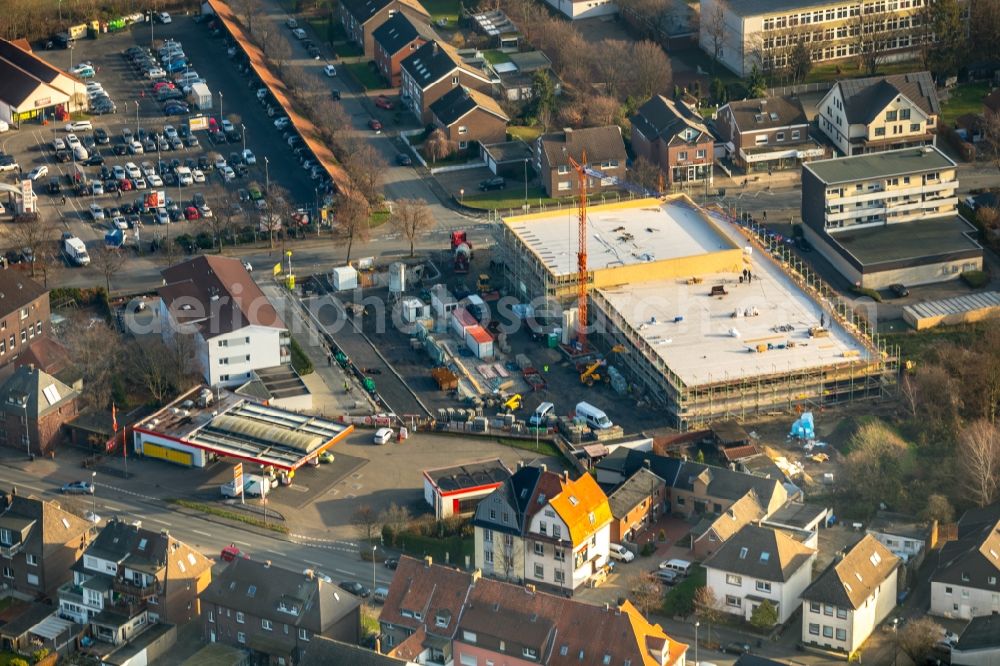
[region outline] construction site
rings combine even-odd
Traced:
[[[782,259],[782,255],[721,214],[700,208],[684,194],[505,218],[499,226],[492,264],[501,272],[503,290],[551,317],[548,325],[561,332],[561,351],[584,374],[592,373],[617,379],[615,391],[632,395],[639,402],[665,406],[667,423],[683,431],[725,418],[747,418],[761,414],[819,407],[858,399],[881,397],[895,385],[896,359],[846,306],[826,296]],[[586,330],[577,325],[578,319],[590,323]]]

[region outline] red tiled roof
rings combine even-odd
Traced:
[[[760,455],[761,452],[756,445],[750,443],[749,445],[737,446],[725,448],[722,452],[727,461],[731,462]]]

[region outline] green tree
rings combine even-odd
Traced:
[[[746,86],[749,98],[760,98],[765,96],[767,87],[765,78],[763,74],[756,63],[754,63],[750,74],[746,82]]]
[[[720,105],[726,103],[726,90],[725,86],[720,78],[716,77],[711,81],[711,95],[716,104]]]
[[[861,426],[849,440],[850,452],[846,459],[843,472],[840,476],[842,483],[841,490],[847,496],[860,503],[865,511],[873,511],[881,502],[897,506],[904,493],[903,483],[904,465],[909,446],[898,434],[881,421],[874,420]]]
[[[803,41],[798,41],[789,56],[789,65],[793,80],[797,83],[804,81],[812,67],[811,53],[810,50]]]
[[[532,86],[532,90],[534,102],[534,114],[539,121],[547,131],[555,106],[555,90],[554,85],[546,70],[540,69],[534,74]]]
[[[753,626],[759,629],[767,629],[774,626],[779,620],[776,608],[770,601],[764,600],[754,609],[751,615],[750,621]]]
[[[966,45],[966,34],[957,0],[931,0],[926,4],[925,17],[925,27],[934,37],[934,42],[927,45],[925,52],[925,64],[936,77],[941,78],[955,75],[962,63]]]
[[[942,494],[931,494],[927,499],[926,506],[920,515],[922,519],[929,521],[937,520],[940,523],[945,524],[953,522],[955,514],[954,508],[946,496]]]

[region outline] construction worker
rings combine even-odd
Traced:
[[[344,383],[344,391],[345,393],[349,393],[349,384],[347,380],[345,380]]]

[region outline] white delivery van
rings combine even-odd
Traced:
[[[662,570],[674,571],[683,576],[687,576],[692,566],[691,562],[681,559],[671,559],[660,563],[658,568]]]
[[[82,240],[66,232],[63,237],[63,250],[71,262],[78,266],[86,266],[90,264],[90,258],[85,245]]]
[[[533,426],[537,426],[546,424],[549,414],[554,410],[554,404],[550,402],[542,402],[538,407],[534,413],[529,419],[529,424]]]
[[[634,558],[634,553],[629,550],[620,544],[612,543],[609,546],[609,553],[611,558],[614,559],[625,562],[631,562]]]
[[[585,419],[587,425],[594,429],[604,430],[613,427],[613,422],[609,419],[604,411],[586,402],[581,402],[576,405],[575,415],[579,418]]]

